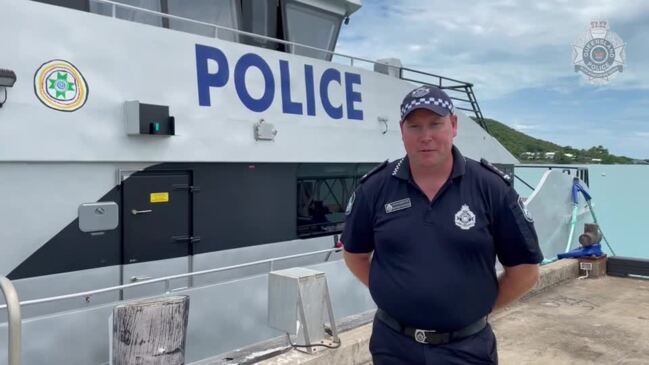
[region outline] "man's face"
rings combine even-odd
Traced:
[[[422,167],[436,167],[441,165],[451,157],[453,140],[457,133],[457,116],[453,115],[442,117],[435,113],[426,109],[417,109],[409,114],[401,126],[402,138],[406,151],[410,160],[414,165]]]

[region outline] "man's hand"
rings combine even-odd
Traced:
[[[344,250],[343,255],[344,259],[347,266],[350,270],[365,286],[369,287],[369,275],[371,260],[371,253],[351,253]]]
[[[494,309],[494,311],[503,307],[511,303],[521,297],[531,289],[532,289],[538,280],[539,276],[539,264],[522,264],[509,267],[504,267],[504,273],[499,279],[499,290]]]

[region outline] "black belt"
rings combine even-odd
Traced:
[[[484,329],[487,324],[487,317],[482,317],[477,321],[459,330],[450,332],[440,332],[433,330],[426,330],[403,326],[399,322],[384,311],[377,308],[376,317],[389,327],[394,330],[409,337],[414,338],[417,342],[425,344],[438,345],[446,344],[460,339],[468,337],[477,333]]]

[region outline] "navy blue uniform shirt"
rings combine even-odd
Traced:
[[[453,167],[449,178],[431,202],[416,184],[411,176],[407,157],[393,162],[371,176],[357,188],[349,202],[342,240],[345,250],[351,253],[365,253],[374,252],[369,277],[369,289],[375,304],[406,326],[441,331],[457,330],[490,313],[495,303],[498,287],[495,266],[496,255],[504,266],[540,263],[543,259],[531,218],[526,213],[517,193],[502,177],[473,160],[463,157],[457,148],[453,147]]]

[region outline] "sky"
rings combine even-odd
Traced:
[[[562,145],[583,148],[602,145],[611,153],[636,158],[649,158],[649,1],[557,0],[505,0],[483,1],[459,0],[363,0],[361,9],[352,15],[349,24],[342,27],[336,51],[373,60],[391,57],[398,57],[404,66],[472,83],[484,117],[496,119],[526,134]],[[589,29],[591,20],[607,20],[611,31],[616,33],[625,43],[626,58],[623,71],[605,85],[591,85],[581,74],[575,72],[572,55],[574,43]]]

